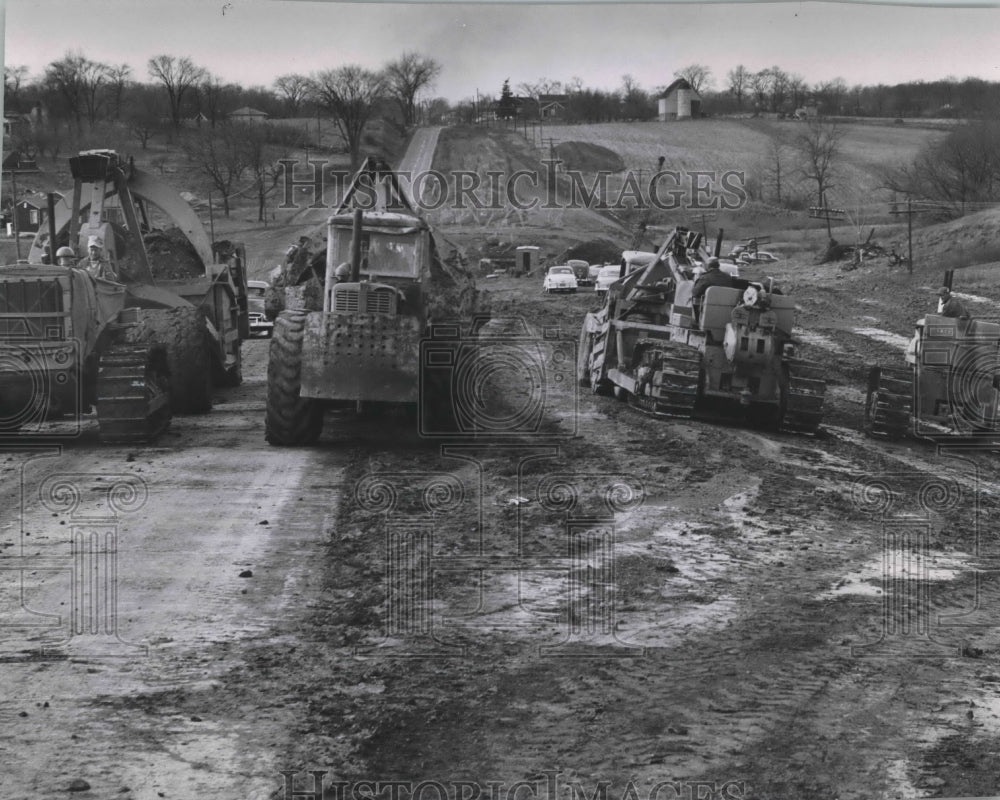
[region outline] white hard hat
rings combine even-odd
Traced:
[[[74,251],[71,247],[67,246],[62,246],[57,250],[56,255],[57,258],[69,257],[72,258],[76,255]]]
[[[92,235],[88,237],[88,247],[95,247],[103,248],[103,240],[100,236],[96,235]]]

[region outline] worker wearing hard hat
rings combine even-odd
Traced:
[[[68,246],[62,246],[57,250],[56,255],[57,265],[62,266],[74,266],[76,262],[76,255],[73,249]]]
[[[88,239],[88,254],[77,264],[94,277],[117,282],[118,278],[104,254],[104,243],[102,237],[92,234]]]
[[[338,283],[348,282],[351,275],[351,265],[347,262],[343,262],[335,269],[335,281]]]

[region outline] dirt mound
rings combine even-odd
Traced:
[[[562,262],[572,259],[579,259],[584,260],[591,264],[600,264],[616,262],[621,258],[622,246],[606,239],[594,239],[571,247],[559,256],[558,261]]]
[[[562,160],[565,169],[576,170],[587,172],[596,172],[600,171],[617,172],[624,170],[626,165],[621,157],[616,152],[600,145],[586,142],[572,141],[560,143],[554,147],[555,156]]]
[[[179,228],[171,228],[163,230],[153,230],[143,236],[152,274],[156,279],[173,280],[184,279],[205,276],[205,266],[195,248]]]

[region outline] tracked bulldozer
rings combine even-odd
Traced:
[[[865,407],[864,430],[870,437],[897,440],[910,436],[942,443],[964,439],[995,441],[1000,433],[1000,323],[987,321],[928,314],[917,322],[915,333],[908,346],[904,365],[897,367],[874,367],[870,370]]]
[[[271,445],[304,445],[316,442],[322,431],[325,410],[332,407],[344,410],[375,410],[391,406],[417,407],[420,396],[420,352],[431,323],[462,317],[473,310],[476,289],[468,272],[450,266],[440,259],[430,227],[416,211],[387,163],[369,157],[355,175],[335,213],[328,219],[325,258],[306,263],[302,272],[269,301],[276,316],[269,353],[266,436]]]
[[[47,226],[36,236],[26,264],[0,267],[0,431],[37,431],[34,421],[66,414],[81,415],[96,406],[102,438],[120,441],[147,441],[161,431],[172,413],[202,413],[211,409],[213,384],[237,384],[241,379],[241,341],[249,335],[244,251],[241,246],[213,247],[196,215],[178,193],[108,150],[84,151],[69,160],[74,182],[71,206],[50,200]],[[45,264],[59,248],[69,247],[83,253],[92,241],[100,241],[112,280],[89,274],[82,263],[72,268]],[[128,404],[112,404],[112,397],[125,397],[116,389],[106,389],[111,360],[130,361],[122,376],[131,375],[136,391]],[[154,214],[164,215],[172,227],[164,231],[154,228]],[[163,412],[163,396],[171,407]]]
[[[816,433],[821,423],[825,391],[823,372],[818,366],[797,357],[793,333],[795,311],[793,300],[775,289],[772,282],[763,283],[734,278],[731,286],[709,286],[702,301],[691,300],[699,265],[710,258],[699,235],[678,226],[645,266],[623,275],[610,287],[603,308],[586,315],[580,336],[577,371],[579,382],[597,394],[613,395],[653,414],[682,418],[718,414],[755,420],[791,432]]]

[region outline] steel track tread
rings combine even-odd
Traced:
[[[817,432],[822,420],[826,386],[823,369],[810,362],[799,360],[789,360],[787,364],[789,372],[787,392],[785,402],[785,410],[781,420],[780,428],[788,432],[813,434]]]
[[[101,440],[110,443],[144,443],[153,440],[165,430],[170,422],[169,395],[159,381],[153,368],[150,348],[143,345],[115,345],[102,354],[98,373],[96,406]]]
[[[693,418],[699,397],[699,386],[702,356],[700,352],[686,344],[657,339],[642,339],[637,344],[637,349],[641,346],[655,352],[658,367],[645,395],[629,395],[630,405],[654,416],[688,419]]]
[[[892,440],[905,439],[910,427],[912,414],[912,372],[898,368],[874,368],[869,379],[869,388],[865,409],[865,430],[870,436]]]

